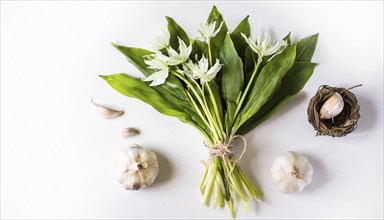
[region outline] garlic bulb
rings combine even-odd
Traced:
[[[91,105],[92,104],[97,114],[101,117],[107,119],[115,118],[120,116],[124,114],[124,112],[122,111],[115,110],[95,103],[92,97],[91,101]]]
[[[344,107],[344,102],[342,96],[337,92],[335,92],[331,97],[326,100],[322,107],[320,111],[320,119],[330,119],[335,117],[341,113]]]
[[[142,147],[138,145],[132,145],[134,146],[128,147],[121,151],[116,162],[117,167],[115,175],[118,181],[128,190],[137,190],[143,187],[151,185],[154,181],[158,174],[159,170],[158,162],[156,156],[154,152],[148,149]]]
[[[286,153],[278,155],[274,161],[270,171],[274,182],[277,186],[280,191],[287,194],[298,192],[302,191],[306,185],[310,183],[312,179],[313,169],[312,165],[304,155],[291,151],[286,152]]]

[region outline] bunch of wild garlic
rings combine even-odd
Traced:
[[[205,144],[210,150],[210,156],[200,186],[200,190],[204,197],[203,204],[207,205],[213,200],[214,206],[223,207],[226,202],[233,217],[234,215],[234,199],[236,194],[248,208],[248,199],[260,200],[262,193],[246,176],[238,164],[234,154],[233,145],[234,138],[242,136],[264,121],[279,109],[301,90],[312,74],[315,66],[311,61],[317,41],[317,35],[310,36],[295,43],[290,42],[290,33],[282,40],[273,42],[268,34],[258,34],[255,41],[250,36],[250,26],[248,22],[248,16],[230,33],[224,20],[217,8],[213,7],[207,21],[198,26],[198,31],[201,35],[201,39],[191,39],[187,34],[173,19],[166,17],[168,24],[162,35],[156,38],[153,51],[138,48],[113,45],[140,71],[145,75],[144,79],[135,78],[125,74],[115,74],[101,77],[116,90],[126,96],[137,98],[149,104],[162,114],[177,117],[182,121],[192,125],[203,135]]]

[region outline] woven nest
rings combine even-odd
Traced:
[[[334,137],[340,137],[344,136],[348,134],[356,129],[358,120],[360,117],[359,111],[360,107],[356,98],[354,94],[347,89],[343,88],[331,87],[327,85],[323,85],[319,87],[319,88],[315,96],[311,98],[309,103],[307,112],[309,121],[317,132],[317,135],[326,135]],[[319,113],[321,108],[326,100],[332,96],[336,91],[342,96],[344,103],[344,107],[341,113],[335,117],[331,119],[320,119]]]

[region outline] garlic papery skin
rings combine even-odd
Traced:
[[[326,100],[321,108],[320,113],[320,119],[330,119],[335,117],[341,113],[344,107],[344,102],[342,96],[337,92],[335,92],[331,97]]]
[[[292,151],[288,151],[288,152],[281,154],[276,157],[270,170],[272,177],[273,182],[275,183],[278,188],[280,192],[287,194],[301,192],[307,184],[308,185],[312,180],[313,167],[306,157],[306,156]]]
[[[91,100],[91,103],[95,110],[97,114],[101,117],[106,119],[110,119],[118,117],[124,114],[124,112],[122,111],[115,110],[98,104],[93,101],[93,97]]]
[[[116,161],[116,170],[115,175],[118,181],[128,190],[138,190],[141,188],[146,187],[152,184],[156,178],[159,171],[159,167],[156,155],[153,151],[142,147],[138,145],[133,145],[126,148],[120,152]]]
[[[129,127],[131,128],[126,128],[121,132],[120,136],[125,139],[128,138],[136,136],[140,134],[140,131],[138,129],[134,128],[133,128]]]

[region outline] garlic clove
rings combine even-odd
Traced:
[[[128,138],[136,136],[140,134],[140,131],[138,129],[134,128],[126,128],[121,132],[120,136],[125,139],[126,138]]]
[[[116,161],[116,170],[115,175],[118,181],[128,190],[137,190],[141,188],[146,187],[152,184],[156,178],[159,171],[159,167],[156,155],[153,151],[142,147],[138,145],[134,145],[126,148],[120,152]]]
[[[335,117],[341,113],[344,107],[344,102],[342,96],[337,92],[335,92],[332,96],[325,101],[320,111],[320,119],[330,119]]]
[[[118,117],[124,114],[124,113],[125,112],[116,110],[100,105],[95,103],[92,97],[91,102],[91,103],[95,110],[97,114],[101,117],[106,119],[110,119]]]
[[[286,153],[278,155],[274,161],[270,171],[271,171],[272,180],[276,185],[280,192],[288,194],[294,193],[301,192],[307,184],[308,185],[312,180],[313,167],[305,156],[301,154],[291,151],[286,152]]]

